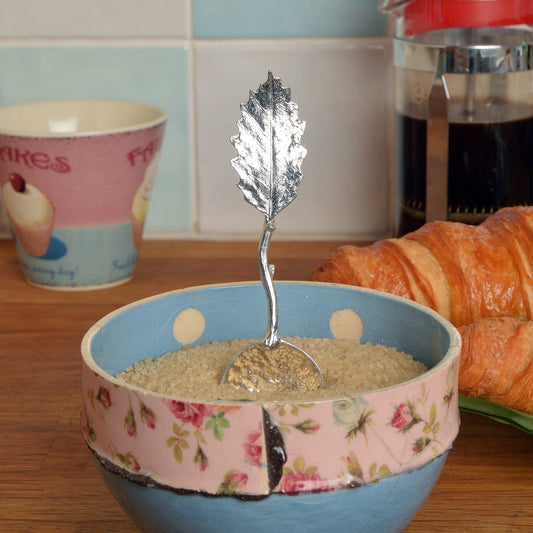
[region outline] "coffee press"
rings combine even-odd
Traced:
[[[393,62],[395,73],[396,143],[396,203],[395,232],[399,236],[433,220],[448,220],[477,224],[501,207],[533,204],[533,27],[533,0],[381,0],[379,10],[394,15]]]

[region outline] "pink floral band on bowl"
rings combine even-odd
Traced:
[[[268,494],[273,491],[292,493],[361,485],[420,466],[448,449],[456,436],[458,424],[456,391],[454,387],[455,364],[425,383],[414,383],[404,387],[400,394],[390,391],[334,400],[322,400],[314,403],[249,405],[236,403],[197,403],[157,397],[134,390],[131,386],[115,387],[84,366],[84,398],[83,431],[88,444],[99,456],[132,473],[150,477],[153,481],[172,488],[220,494]],[[228,463],[227,449],[235,456],[234,462]]]
[[[459,430],[457,375],[460,340],[454,328],[436,314],[411,302],[372,291],[318,283],[280,283],[277,287],[280,304],[280,323],[286,325],[288,335],[332,337],[328,319],[339,309],[350,308],[362,319],[363,341],[393,345],[427,364],[429,370],[419,377],[399,385],[357,395],[306,402],[195,401],[149,392],[118,381],[113,376],[135,362],[181,348],[172,331],[173,319],[185,309],[194,308],[205,316],[205,329],[196,343],[233,338],[258,338],[257,324],[248,317],[263,316],[265,303],[259,284],[233,284],[177,291],[136,302],[105,317],[89,330],[82,343],[83,363],[82,381],[84,406],[81,425],[87,443],[107,470],[119,472],[134,482],[186,492],[258,498],[273,493],[291,494],[357,487],[420,468],[449,450]]]

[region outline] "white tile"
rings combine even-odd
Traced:
[[[278,233],[309,235],[350,235],[356,237],[382,237],[390,231],[390,131],[389,52],[386,41],[351,41],[338,40],[307,44],[301,41],[263,42],[199,43],[196,48],[196,89],[198,197],[199,230],[203,233],[239,233],[258,234],[262,226],[262,215],[243,200],[243,196],[236,186],[239,178],[228,161],[237,155],[228,138],[236,134],[241,102],[247,101],[249,89],[256,89],[266,78],[269,69],[286,85],[292,88],[292,99],[299,104],[299,117],[307,123],[302,142],[309,152],[302,166],[304,178],[300,185],[298,198],[277,217]]]
[[[55,38],[128,37],[132,38],[143,37],[170,37],[181,38],[190,36],[191,30],[189,0],[114,0],[96,0],[84,1],[62,0],[0,0],[0,38],[29,38],[50,37]]]

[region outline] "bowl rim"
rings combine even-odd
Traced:
[[[110,106],[116,105],[124,107],[128,106],[132,108],[150,110],[155,116],[149,120],[137,121],[129,125],[98,129],[90,129],[78,131],[56,132],[26,128],[16,128],[0,126],[0,135],[13,138],[27,138],[35,139],[40,138],[53,139],[76,138],[92,137],[117,134],[151,128],[166,123],[168,115],[164,109],[156,105],[144,102],[117,99],[95,98],[75,98],[71,99],[54,99],[19,103],[0,107],[0,118],[4,112],[9,113],[19,110],[26,112],[34,109],[64,105],[69,106],[73,109],[80,106],[99,106],[103,105]]]
[[[107,322],[131,308],[153,301],[177,294],[215,288],[251,286],[262,285],[257,281],[244,281],[242,282],[229,282],[192,286],[160,293],[131,302],[112,311],[102,317],[89,328],[84,335],[81,342],[81,350],[82,360],[91,370],[115,385],[156,398],[214,405],[246,405],[255,404],[281,405],[293,402],[300,402],[303,400],[265,400],[213,399],[205,400],[161,393],[142,388],[125,382],[108,373],[95,362],[91,352],[91,342],[95,335]],[[424,313],[429,315],[442,325],[450,338],[450,344],[446,353],[438,363],[425,372],[409,380],[386,387],[338,396],[329,396],[317,398],[306,398],[305,403],[335,402],[358,396],[368,397],[397,389],[416,382],[440,371],[443,367],[451,365],[454,361],[459,359],[462,341],[458,330],[450,321],[430,308],[406,298],[373,289],[337,283],[291,280],[281,280],[274,283],[278,285],[303,285],[331,287],[378,295],[413,307]]]

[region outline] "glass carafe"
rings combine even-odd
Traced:
[[[397,205],[395,227],[398,236],[434,220],[449,220],[477,224],[501,207],[533,204],[533,29],[533,0],[408,0],[404,1],[382,1],[379,8],[395,15],[395,34],[393,40],[393,62],[395,69],[396,99],[396,189]]]

